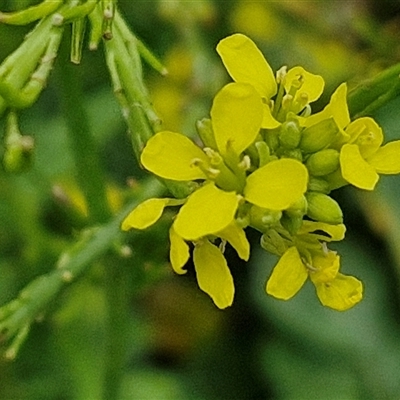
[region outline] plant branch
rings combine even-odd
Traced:
[[[105,225],[84,231],[79,241],[61,255],[54,270],[33,280],[21,291],[18,297],[0,308],[0,343],[8,342],[14,338],[18,338],[20,332],[24,333],[34,320],[40,316],[51,302],[71,283],[77,280],[89,267],[95,260],[106,253],[123,234],[120,228],[121,223],[128,213],[138,204],[146,198],[160,195],[164,189],[158,181],[151,180],[137,188],[139,195],[120,213]],[[17,352],[7,352],[8,357],[13,358]],[[114,290],[119,290],[113,285]]]
[[[104,176],[98,154],[98,150],[93,138],[86,111],[84,107],[83,100],[84,96],[82,90],[80,72],[79,68],[65,61],[68,57],[65,52],[66,48],[64,46],[63,61],[59,65],[60,70],[58,76],[60,84],[60,95],[68,128],[70,141],[77,171],[77,178],[86,199],[88,209],[89,217],[93,223],[101,223],[107,220],[110,215],[110,211],[106,196],[106,186]]]

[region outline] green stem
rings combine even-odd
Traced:
[[[22,290],[17,298],[9,303],[0,307],[0,342],[8,341],[28,324],[32,323],[60,293],[64,289],[71,283],[76,281],[89,267],[93,262],[106,253],[123,234],[120,228],[121,223],[128,213],[138,204],[146,198],[153,197],[161,194],[164,189],[158,181],[152,180],[138,188],[139,196],[124,208],[118,215],[105,225],[85,232],[80,240],[68,250],[61,255],[55,269],[47,274],[40,276],[31,282]],[[110,285],[114,290],[118,291],[115,286]]]
[[[115,260],[115,257],[107,262],[105,288],[108,310],[108,315],[105,350],[105,371],[103,393],[103,400],[116,400],[120,398],[121,383],[124,373],[126,360],[128,339],[129,305],[130,295],[131,291],[129,285],[129,269],[133,267],[130,259],[129,263],[124,259]]]
[[[68,57],[65,46],[62,55],[64,59],[59,65],[60,70],[58,76],[60,84],[60,95],[68,128],[71,146],[73,151],[77,173],[77,178],[81,188],[85,196],[89,213],[89,217],[93,223],[100,223],[106,221],[110,215],[110,211],[106,196],[106,188],[104,176],[100,163],[97,146],[92,135],[86,111],[83,102],[84,97],[81,85],[80,69],[65,61]]]

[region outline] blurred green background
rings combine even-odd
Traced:
[[[253,250],[250,263],[242,263],[229,248],[227,254],[236,285],[235,305],[224,311],[217,310],[209,298],[198,289],[191,266],[186,276],[173,275],[167,261],[168,249],[166,223],[144,233],[134,241],[134,258],[121,260],[131,269],[129,339],[127,359],[120,399],[281,399],[285,400],[318,399],[400,399],[400,177],[382,177],[374,194],[346,187],[334,193],[344,210],[347,233],[345,241],[334,246],[342,256],[342,273],[356,275],[365,284],[365,299],[352,310],[342,313],[322,308],[311,284],[287,303],[267,296],[264,291],[265,282],[277,260],[258,247],[258,234],[249,232]],[[400,2],[388,0],[328,1],[141,1],[119,0],[119,7],[135,33],[161,58],[170,74],[162,78],[145,66],[145,77],[155,108],[163,119],[165,128],[193,135],[196,120],[208,115],[213,95],[229,80],[214,49],[219,40],[234,32],[245,33],[256,42],[273,68],[300,65],[326,79],[325,94],[314,107],[314,111],[323,108],[337,84],[348,80],[350,88],[390,66],[400,62]],[[30,171],[19,175],[0,173],[0,305],[10,301],[32,279],[51,270],[64,248],[73,243],[83,225],[85,208],[76,180],[75,166],[70,150],[63,108],[59,100],[59,63],[67,61],[59,58],[44,93],[35,105],[21,114],[21,131],[35,136],[36,148],[34,167]],[[15,362],[0,359],[0,399],[54,400],[101,399],[104,359],[106,310],[104,268],[114,267],[103,260],[91,267],[86,275],[62,293],[32,329]],[[84,85],[85,103],[108,183],[107,189],[115,211],[121,207],[129,178],[140,179],[146,175],[137,165],[111,85],[101,47],[95,52],[85,51],[81,65],[75,67]],[[383,128],[388,140],[400,139],[400,99],[395,99],[373,115]],[[0,26],[0,62],[18,46],[31,27]],[[37,2],[25,0],[0,0],[1,11],[15,10]]]

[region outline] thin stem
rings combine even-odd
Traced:
[[[95,260],[104,255],[123,234],[120,228],[122,221],[131,210],[144,199],[160,195],[164,190],[161,184],[154,179],[139,187],[139,196],[129,204],[115,217],[105,225],[84,232],[81,238],[72,246],[61,255],[54,270],[33,280],[21,291],[18,297],[0,308],[0,342],[5,342],[10,340],[22,329],[28,324],[31,324],[60,293],[65,288],[77,280],[89,267]],[[109,286],[117,290],[115,286]]]
[[[94,141],[89,124],[87,114],[83,102],[83,95],[80,76],[80,70],[76,67],[64,61],[69,58],[66,54],[66,49],[64,46],[62,55],[64,59],[59,65],[60,70],[58,76],[60,84],[60,95],[68,128],[71,146],[73,151],[77,173],[77,178],[86,199],[89,214],[89,218],[95,223],[100,223],[106,221],[110,215],[110,211],[106,196],[105,181],[98,154],[98,150]]]

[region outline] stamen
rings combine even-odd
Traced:
[[[196,167],[200,168],[207,176],[208,178],[213,180],[217,178],[217,177],[220,173],[220,170],[213,168],[205,164],[203,160],[196,158],[195,158],[191,161],[190,165]]]
[[[240,168],[246,171],[250,169],[251,167],[251,160],[249,156],[245,154],[241,162],[238,164],[239,168]]]
[[[284,86],[285,82],[287,73],[287,66],[282,66],[276,73],[276,82],[279,84],[283,84]]]
[[[300,116],[305,117],[306,117],[310,116],[312,112],[311,107],[309,104],[307,104],[301,113]]]
[[[204,153],[210,158],[210,163],[214,166],[219,166],[223,161],[223,160],[220,154],[214,150],[208,147],[204,147],[206,148],[203,148]]]
[[[320,269],[316,268],[309,263],[305,263],[306,268],[310,270],[312,272],[318,272],[319,270]]]
[[[286,110],[289,110],[292,104],[293,100],[293,96],[289,94],[286,94],[282,99],[282,108]]]

